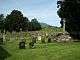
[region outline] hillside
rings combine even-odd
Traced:
[[[51,26],[46,23],[40,23],[40,24],[42,28],[48,27]]]

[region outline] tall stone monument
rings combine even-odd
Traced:
[[[65,32],[65,27],[66,21],[64,17],[63,22],[63,32],[65,35],[66,30]]]

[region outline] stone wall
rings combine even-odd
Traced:
[[[59,42],[68,42],[72,40],[72,38],[71,38],[69,33],[63,33],[62,32],[58,33],[57,35],[55,35],[53,40]]]

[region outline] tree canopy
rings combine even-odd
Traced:
[[[5,19],[4,18],[3,14],[0,15],[0,29],[4,29],[4,27],[6,31],[11,31],[9,32],[16,31],[20,31],[20,29],[21,27],[23,31],[30,30],[38,30],[41,29],[40,25],[37,20],[38,19],[32,19],[31,23],[28,18],[23,16],[22,12],[17,10],[13,10],[10,14],[7,15]],[[37,29],[35,29],[35,28],[36,28]],[[39,28],[40,29],[38,29],[38,28]]]
[[[37,30],[35,29],[40,30],[41,29],[41,25],[40,24],[37,20],[36,18],[35,18],[31,20],[31,22],[33,30]]]
[[[58,11],[57,12],[59,16],[61,19],[65,18],[66,20],[66,31],[70,32],[68,33],[76,32],[80,32],[80,1],[78,0],[65,0],[62,2],[57,4],[60,6],[60,7]]]
[[[0,16],[0,29],[2,33],[4,29],[5,18],[4,20],[4,15],[2,13]]]

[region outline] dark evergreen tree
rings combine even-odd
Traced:
[[[40,30],[41,29],[41,25],[40,24],[37,20],[36,18],[35,18],[31,20],[31,24],[32,30],[36,31],[34,30]]]
[[[15,10],[14,9],[11,13],[6,16],[6,17],[5,19],[2,13],[0,16],[0,30],[3,31],[4,31],[5,28],[5,30],[10,32],[15,31],[19,32],[21,27],[23,31],[27,31],[28,30],[32,31],[35,30],[33,31],[38,30],[42,29],[41,28],[41,26],[37,20],[36,18],[35,20],[35,18],[31,20],[31,23],[26,16],[25,18],[22,13],[20,12],[22,11]]]
[[[6,30],[13,31],[13,30],[17,31],[21,30],[19,29],[22,28],[22,30],[27,30],[28,29],[28,25],[27,25],[29,21],[28,18],[24,17],[22,13],[20,12],[22,11],[14,10],[11,12],[12,13],[6,16],[6,21],[5,26],[6,24]]]
[[[73,36],[75,36],[73,35],[78,36],[77,38],[80,38],[79,35],[80,35],[80,0],[65,0],[63,1],[59,1],[57,2],[58,6],[59,7],[60,7],[57,13],[58,13],[58,14],[61,19],[65,18],[66,20],[66,31],[67,31]],[[76,32],[76,34],[77,35],[75,35],[75,33],[73,33]]]
[[[2,33],[5,27],[4,23],[5,25],[5,19],[3,14],[1,14],[0,17],[0,29]]]

